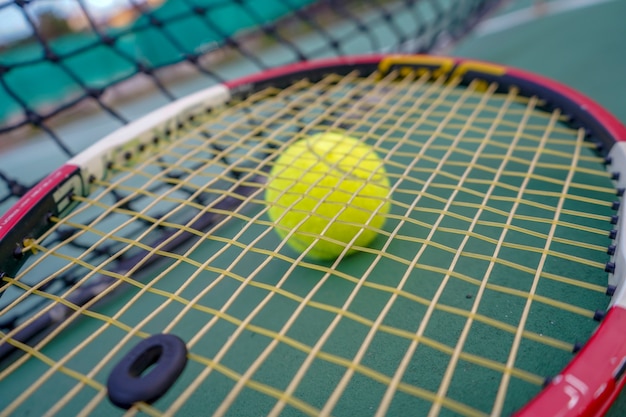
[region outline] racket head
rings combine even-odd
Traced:
[[[366,328],[365,334],[357,333],[363,340],[371,329],[376,329],[370,334],[375,335],[381,325],[384,329],[382,333],[394,335],[398,333],[412,344],[434,346],[474,366],[499,367],[490,361],[477,361],[472,354],[449,353],[438,339],[429,339],[423,335],[411,337],[406,328],[376,323],[382,316],[368,316],[367,309],[359,311],[359,315],[342,307],[354,289],[363,286],[362,292],[384,289],[386,300],[396,292],[400,293],[402,299],[410,305],[416,301],[429,284],[422,283],[414,293],[397,283],[393,285],[380,281],[361,267],[361,274],[347,275],[339,266],[349,264],[351,268],[357,268],[359,255],[368,257],[367,265],[373,262],[370,258],[391,262],[397,255],[392,256],[386,243],[393,244],[393,239],[381,239],[373,248],[357,248],[363,253],[322,266],[308,259],[302,254],[290,253],[283,240],[277,242],[271,233],[265,234],[267,230],[277,226],[268,224],[263,215],[262,191],[267,181],[267,173],[275,157],[289,142],[306,136],[311,129],[311,118],[315,119],[317,107],[310,105],[321,96],[325,101],[317,106],[327,109],[332,107],[353,89],[350,83],[329,97],[322,96],[323,88],[339,87],[346,78],[370,78],[370,85],[366,91],[355,95],[355,101],[362,103],[361,107],[352,105],[355,115],[330,113],[324,116],[328,121],[317,124],[316,129],[342,129],[359,132],[358,120],[363,120],[363,115],[372,116],[373,102],[383,98],[388,99],[393,91],[390,87],[376,88],[386,79],[392,84],[422,79],[425,86],[421,94],[425,97],[429,87],[437,85],[439,95],[450,85],[456,85],[462,92],[471,90],[469,101],[474,100],[478,103],[484,94],[505,96],[515,89],[515,95],[522,98],[522,109],[532,99],[539,113],[550,115],[556,109],[560,115],[554,120],[561,126],[567,127],[570,137],[574,131],[586,141],[585,149],[593,151],[585,158],[594,159],[589,155],[597,153],[613,169],[619,172],[625,161],[622,141],[626,139],[626,130],[619,121],[591,100],[569,88],[542,77],[522,71],[482,62],[452,58],[425,56],[359,56],[295,64],[287,67],[271,70],[203,91],[167,106],[113,133],[54,172],[32,190],[11,210],[0,221],[0,250],[3,255],[4,291],[18,284],[18,280],[13,279],[26,262],[31,262],[39,250],[34,244],[50,233],[50,228],[57,228],[69,214],[80,210],[94,190],[131,187],[120,180],[108,181],[131,172],[134,166],[141,165],[152,158],[154,164],[159,165],[161,161],[157,155],[164,148],[173,149],[172,144],[176,141],[174,132],[187,129],[193,132],[195,142],[201,138],[209,142],[215,137],[230,137],[223,142],[217,141],[203,157],[219,169],[209,169],[210,174],[191,181],[191,185],[178,182],[177,177],[180,173],[171,171],[164,177],[171,187],[190,188],[173,195],[165,205],[159,207],[161,217],[154,217],[152,211],[138,210],[143,214],[132,217],[136,221],[145,220],[150,230],[170,227],[167,212],[168,207],[175,211],[179,200],[187,198],[194,202],[192,212],[198,212],[173,229],[180,235],[192,230],[191,234],[210,239],[210,234],[196,232],[196,227],[214,232],[217,227],[230,221],[240,222],[233,229],[244,227],[242,223],[252,223],[263,228],[254,230],[271,241],[269,249],[262,244],[263,239],[233,244],[241,253],[224,255],[223,259],[237,260],[242,253],[246,256],[247,272],[239,271],[232,273],[227,264],[219,267],[219,276],[227,277],[234,273],[237,286],[251,285],[256,289],[270,290],[270,296],[298,302],[304,308],[313,305],[315,309],[339,318],[338,322],[350,320]],[[283,337],[280,326],[274,329],[270,323],[278,318],[272,316],[260,326],[254,326],[254,317],[250,311],[239,317],[230,316],[216,308],[209,308],[201,302],[196,303],[180,296],[175,285],[165,290],[138,282],[132,277],[151,258],[163,256],[175,263],[180,259],[170,253],[178,244],[172,236],[166,235],[139,249],[137,257],[130,256],[130,261],[122,259],[117,263],[123,265],[109,268],[107,261],[90,267],[86,275],[96,276],[105,270],[105,286],[95,289],[108,293],[122,282],[134,288],[134,293],[153,295],[163,290],[170,294],[167,303],[180,302],[185,313],[177,312],[174,317],[183,317],[194,309],[208,315],[198,319],[209,321],[210,316],[216,321],[221,320],[228,325],[217,333],[222,335],[231,332],[239,337],[244,334],[260,335],[269,339],[269,344],[294,349],[299,352],[296,368],[308,361],[321,362],[342,368],[336,375],[341,380],[353,382],[347,375],[356,374],[355,379],[367,379],[386,386],[384,391],[391,392],[388,400],[381,399],[377,407],[390,407],[380,405],[395,396],[415,396],[422,402],[431,401],[444,409],[464,414],[479,413],[478,408],[465,406],[454,398],[448,398],[445,393],[438,397],[435,392],[404,382],[393,382],[394,369],[376,373],[375,365],[365,366],[346,353],[333,354],[316,345],[319,340],[310,340],[308,345],[300,346],[306,338],[306,324],[302,329],[303,334],[293,338]],[[614,237],[615,243],[614,253],[607,260],[606,268],[609,274],[604,273],[611,288],[617,288],[606,315],[589,340],[566,367],[552,379],[536,398],[522,409],[518,415],[536,415],[538,411],[552,410],[551,415],[581,415],[582,410],[588,415],[603,412],[623,385],[623,366],[626,355],[626,342],[618,330],[622,325],[624,307],[621,260],[626,257],[620,243],[618,231]],[[292,393],[285,398],[285,393],[277,386],[260,384],[252,378],[246,376],[244,368],[238,373],[227,367],[211,356],[198,353],[201,346],[210,350],[212,345],[201,337],[193,337],[192,331],[189,355],[200,374],[212,372],[236,386],[240,383],[247,389],[279,403],[283,402],[300,412],[315,414],[324,408],[324,402],[318,409]],[[389,198],[399,207],[409,207],[412,200],[416,200],[419,193],[414,190],[407,201],[397,200],[407,183],[415,188],[426,184],[420,176],[417,180],[401,176],[399,169],[412,171],[415,165],[423,160],[432,163],[433,156],[420,154],[419,150],[423,145],[409,147],[412,153],[405,155],[400,152],[400,163],[391,157],[395,146],[401,144],[401,139],[385,133],[372,133],[374,121],[361,132],[381,155],[391,155],[385,160],[397,169],[390,174],[395,183],[394,192]],[[294,127],[281,119],[264,124],[274,114],[281,111],[281,106],[287,106],[293,97],[288,96],[258,113],[244,100],[264,94],[270,97],[278,97],[291,86],[302,80],[313,83],[305,89],[313,90],[317,82],[324,82],[329,73],[335,75],[322,89],[316,90],[294,110],[300,113],[308,111],[313,114],[304,118]],[[91,307],[99,298],[99,292],[95,291],[72,298],[71,292],[87,284],[78,277],[79,284],[72,284],[63,303],[63,297],[51,297],[54,304],[64,306],[60,308],[74,321],[82,314],[93,319],[99,316],[91,312]],[[258,270],[250,265],[255,263],[263,265],[274,263],[277,270],[288,270],[293,267],[306,278],[298,278],[298,284],[303,288],[286,290],[275,282],[265,282],[263,277],[255,284],[255,277],[260,276]],[[134,340],[168,329],[163,323],[153,323],[145,328],[157,327],[148,333],[143,327],[134,327],[118,322],[116,317],[103,320],[105,325],[124,329],[128,333],[119,337],[124,345],[132,345]],[[45,354],[14,338],[21,328],[26,328],[38,319],[26,319],[26,324],[20,324],[14,329],[3,333],[3,343],[25,351],[32,361],[50,363]],[[242,131],[235,130],[226,134],[220,133],[220,129],[247,116],[249,125]],[[517,367],[509,365],[503,367],[502,375],[511,375],[532,380],[535,376],[526,375]],[[464,278],[458,272],[450,274],[444,267],[433,271],[434,265],[419,271],[422,276],[428,273]],[[181,148],[193,154],[190,143],[162,158],[169,159],[188,158]],[[621,176],[605,174],[604,185],[616,182],[614,187],[617,191],[623,186]],[[333,343],[340,344],[351,333],[349,328],[338,327],[334,332],[337,338]],[[110,203],[119,214],[125,215],[124,197],[115,196],[121,200]],[[442,99],[445,110],[452,114],[454,103],[460,100],[461,93],[448,101]],[[449,309],[466,321],[471,314],[452,310],[456,305],[449,303],[442,303],[444,309]],[[20,289],[26,293],[41,293],[41,284],[35,283]],[[106,358],[105,369],[113,364],[123,354],[122,349],[117,349],[117,356],[111,355]],[[195,374],[195,379],[190,379],[190,395],[199,388],[193,385],[203,383],[203,378]],[[206,261],[194,260],[198,271],[210,269],[212,264]],[[207,294],[218,298],[228,293],[210,287]],[[149,187],[143,189],[141,197],[153,198],[159,191],[151,191]],[[394,225],[405,220],[396,212],[388,221]],[[483,125],[481,120],[475,122],[478,130],[488,134],[489,125]],[[56,335],[42,341],[37,346],[53,345]],[[439,110],[433,120],[440,123],[447,115]],[[77,378],[79,382],[77,386],[90,385],[89,378]],[[225,411],[231,405],[223,401],[215,411]],[[178,168],[174,170],[191,170],[196,161]],[[509,136],[514,137],[515,125],[509,121]],[[9,367],[3,374],[8,381],[14,371]],[[401,107],[410,105],[398,100],[402,115],[408,112]],[[412,268],[421,268],[416,258],[413,263],[406,261]],[[480,315],[482,325],[488,322],[489,314]],[[263,357],[261,346],[251,357]],[[257,294],[248,296],[260,303],[263,298]],[[246,206],[256,206],[256,211],[249,213],[245,211]],[[457,162],[451,165],[467,168],[467,162]],[[378,231],[387,238],[392,234],[386,229]],[[432,98],[426,97],[427,103],[438,102],[435,94]],[[610,204],[606,212],[622,210]],[[21,358],[13,368],[18,369],[26,360]],[[442,134],[435,128],[426,137]],[[230,174],[223,178],[217,174],[225,169]],[[381,131],[386,132],[392,129],[383,122]],[[236,138],[237,134],[246,137],[245,142],[239,142]],[[437,303],[429,302],[435,311],[442,306]],[[147,173],[140,175],[142,182],[149,181]],[[313,379],[309,384],[320,384],[327,381]],[[364,297],[360,302],[366,304],[375,300]],[[15,307],[10,303],[4,310],[9,313]],[[375,342],[368,341],[370,350],[374,352]],[[445,151],[438,144],[434,147],[440,154]],[[509,323],[500,318],[498,324],[502,327]],[[146,318],[150,313],[138,312],[139,317]],[[204,130],[206,123],[213,123],[212,129]],[[106,217],[109,208],[104,208],[100,215]],[[222,387],[224,398],[228,398],[228,390]],[[93,382],[99,392],[103,392],[104,388]],[[174,409],[183,405],[173,400]],[[58,328],[66,327],[68,322],[62,321]],[[520,109],[514,115],[519,119],[522,113]],[[100,370],[98,374],[101,379],[106,372]],[[354,367],[356,372],[347,365],[352,361]],[[73,240],[71,234],[62,241]],[[472,298],[467,296],[466,303],[471,304]],[[313,287],[321,282],[321,286],[315,291]],[[291,119],[292,114],[288,111],[285,117]],[[147,405],[141,405],[147,410],[154,410]],[[476,286],[467,295],[475,294]],[[470,150],[465,149],[462,153],[467,156]],[[158,171],[147,171],[159,176]],[[236,399],[241,391],[236,394],[230,395]],[[405,135],[407,130],[397,129]],[[471,113],[471,106],[464,111]],[[222,120],[211,122],[214,117]],[[58,331],[58,338],[65,336]],[[244,349],[244,343],[236,349]],[[498,109],[489,109],[493,114]],[[340,111],[346,111],[344,107],[339,107]],[[141,207],[150,203],[139,203]],[[284,315],[284,311],[273,314]],[[418,117],[409,122],[414,124]],[[454,126],[457,131],[464,129]],[[328,398],[334,395],[329,391]],[[146,265],[147,270],[154,267]],[[223,353],[229,355],[227,348]],[[123,222],[114,224],[119,227]],[[595,215],[602,219],[604,215]],[[201,291],[199,286],[194,291]],[[320,302],[315,297],[322,297]],[[73,331],[69,328],[63,332]]]

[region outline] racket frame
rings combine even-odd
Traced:
[[[41,235],[52,226],[50,216],[61,217],[74,207],[73,195],[88,196],[93,180],[105,178],[113,164],[130,164],[163,142],[154,138],[166,138],[190,119],[226,102],[235,96],[246,95],[270,85],[278,87],[289,85],[293,80],[304,78],[316,79],[327,73],[345,74],[357,68],[369,73],[376,70],[384,74],[390,71],[428,71],[434,76],[461,77],[461,83],[466,84],[475,79],[498,83],[500,92],[516,85],[522,96],[538,95],[548,110],[557,107],[570,118],[569,123],[574,127],[584,126],[588,137],[592,138],[613,168],[623,171],[626,166],[626,126],[594,101],[573,89],[548,78],[517,69],[469,59],[419,55],[367,55],[302,62],[266,71],[214,86],[171,103],[111,133],[54,171],[34,187],[0,218],[0,269],[2,276],[14,276],[29,255],[25,250],[28,241]],[[620,238],[622,226],[618,229],[614,258],[615,270],[608,279],[617,289],[605,317],[589,340],[563,370],[549,382],[539,394],[514,415],[518,417],[545,415],[567,417],[604,415],[625,384],[626,360],[626,296],[623,267],[626,263],[626,246]],[[9,332],[0,341],[5,344],[14,333]],[[622,188],[626,183],[623,174],[617,185]]]

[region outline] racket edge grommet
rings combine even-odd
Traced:
[[[617,287],[616,285],[608,285],[606,290],[605,293],[608,296],[612,296],[615,294]]]
[[[604,318],[606,316],[606,312],[603,310],[597,309],[594,313],[593,319],[596,321],[601,322]]]

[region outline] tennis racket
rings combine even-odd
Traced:
[[[595,416],[604,414],[624,383],[626,345],[623,270],[626,255],[621,240],[620,203],[624,180],[626,129],[610,114],[581,94],[543,77],[490,63],[431,56],[362,56],[300,63],[213,87],[172,103],[110,134],[45,178],[0,219],[2,287],[0,349],[0,415],[112,415],[124,409],[146,415],[438,415]],[[383,161],[391,184],[387,199],[391,207],[383,227],[372,228],[378,236],[367,248],[347,243],[338,258],[321,262],[290,248],[268,216],[265,195],[277,159],[291,143],[327,131],[349,135],[371,146]]]

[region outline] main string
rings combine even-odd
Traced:
[[[387,415],[398,395],[410,395],[430,402],[430,415],[437,415],[442,407],[466,415],[500,414],[508,405],[511,378],[539,387],[546,376],[518,365],[520,345],[529,341],[568,353],[576,341],[541,332],[527,321],[538,304],[584,321],[583,328],[592,328],[595,309],[538,289],[546,280],[603,299],[604,241],[610,218],[611,182],[581,131],[567,128],[559,112],[542,113],[538,99],[519,97],[515,88],[499,94],[496,84],[473,83],[462,89],[456,80],[430,79],[430,74],[360,76],[357,72],[345,76],[329,75],[317,80],[299,80],[283,90],[268,88],[183,126],[156,154],[132,167],[116,166],[117,176],[95,181],[98,191],[90,197],[77,197],[80,207],[32,244],[33,259],[16,278],[3,277],[4,286],[22,289],[19,296],[2,310],[8,312],[33,294],[53,301],[24,324],[43,314],[67,295],[104,273],[115,281],[87,304],[70,306],[76,313],[33,346],[12,342],[27,353],[0,371],[0,379],[9,380],[34,358],[49,368],[8,405],[5,414],[19,408],[61,372],[75,382],[49,409],[50,414],[60,413],[87,390],[95,391],[79,413],[86,416],[107,401],[103,381],[106,371],[135,340],[157,332],[185,333],[191,366],[197,370],[168,404],[138,405],[147,415],[171,414],[185,408],[217,374],[232,382],[214,410],[219,415],[237,407],[237,402],[249,389],[275,399],[268,415],[279,415],[288,406],[309,415],[334,415],[355,381],[365,377],[386,387],[373,413]],[[395,209],[388,215],[388,224],[373,247],[360,249],[362,253],[323,264],[292,252],[274,233],[263,198],[264,185],[276,155],[293,141],[323,130],[341,130],[372,145],[386,163],[392,183],[390,197]],[[467,364],[497,372],[501,381],[487,408],[459,396],[454,380]],[[324,402],[313,404],[300,390],[320,361],[340,367]],[[415,358],[428,348],[446,357],[437,386],[422,386],[413,376]],[[285,347],[299,353],[299,362],[286,384],[275,384],[258,376]],[[512,339],[504,357],[489,357],[476,351],[473,331],[483,325]],[[396,338],[403,343],[393,371],[379,369],[367,357],[383,337]],[[72,332],[82,316],[98,323],[84,339],[58,357],[48,356],[48,345]],[[85,371],[76,370],[70,364],[109,334],[115,334],[116,343]],[[228,356],[241,349],[249,332],[269,341],[256,349],[244,370],[234,367]],[[340,354],[327,348],[348,325],[366,329],[354,350]],[[293,335],[312,312],[323,313],[329,322],[311,342]],[[588,281],[544,267],[547,258],[576,263],[578,268],[601,271]],[[145,268],[143,259],[126,271],[116,271],[115,262],[138,250],[164,259],[163,266]],[[493,297],[524,304],[516,323],[485,308]],[[83,271],[81,279],[54,295],[43,286],[76,269]],[[432,333],[442,314],[460,319],[454,338]],[[392,324],[401,305],[422,310],[413,327]],[[532,276],[528,287],[506,286],[502,281],[503,270]],[[325,302],[328,290],[339,281],[351,286],[340,301]],[[289,303],[284,322],[271,323],[264,315],[278,304]],[[363,312],[360,298],[374,291],[384,302],[371,312]],[[191,235],[189,243],[175,252],[163,249],[167,241],[183,234]],[[218,341],[210,356],[205,353],[212,336],[228,323],[229,338]],[[214,212],[219,214],[205,231],[193,226],[203,214]],[[107,310],[106,301],[124,290],[129,293],[124,304]],[[292,284],[299,276],[315,273],[315,280],[302,289]],[[240,307],[252,288],[262,294],[247,309]],[[468,295],[456,304],[447,293],[457,286]],[[352,272],[344,266],[357,256],[368,260]],[[112,256],[94,256],[102,246],[114,245]],[[60,241],[54,234],[67,227],[77,231]],[[549,178],[545,170],[566,171],[565,179]],[[385,281],[380,273],[394,266],[397,276]],[[238,201],[227,210],[217,204],[227,198]],[[573,207],[572,202],[598,208],[591,212]],[[430,263],[434,253],[447,261],[443,265]],[[60,265],[56,272],[40,273],[48,265]],[[537,183],[556,185],[557,190],[542,190]],[[167,229],[165,242],[153,240]],[[522,226],[530,222],[542,225],[535,229]],[[224,294],[223,300],[212,300],[212,294]],[[230,293],[221,288],[233,281]],[[525,173],[510,166],[526,166]],[[438,276],[432,283],[418,281]],[[33,284],[31,276],[44,276]],[[412,248],[409,256],[401,246]],[[590,225],[577,225],[590,218]]]

